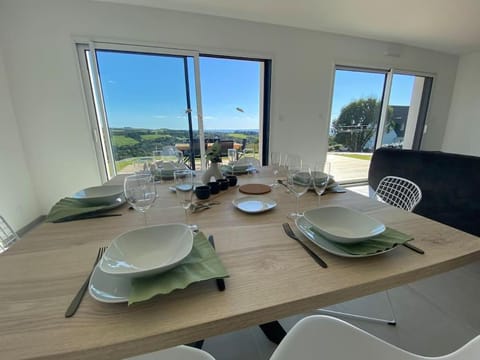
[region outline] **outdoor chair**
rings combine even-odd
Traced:
[[[228,149],[230,149],[234,148],[234,141],[232,140],[221,140],[219,141],[220,147],[220,156],[227,156],[228,154]]]
[[[380,181],[376,190],[371,197],[377,200],[410,212],[414,210],[414,209],[422,199],[422,193],[420,188],[413,182],[405,178],[394,176],[386,176]],[[396,319],[388,289],[385,292],[391,313],[393,319],[386,319],[367,316],[325,309],[319,309],[318,312],[329,314],[342,316],[356,319],[373,321],[377,322],[386,323],[390,325],[396,325]]]
[[[237,151],[237,155],[239,158],[245,155],[245,151],[247,142],[247,139],[245,138],[243,139],[242,140],[242,145],[240,149],[238,150]]]

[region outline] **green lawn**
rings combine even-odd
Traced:
[[[133,158],[129,158],[131,159],[125,159],[117,161],[116,162],[116,170],[119,171],[120,171],[127,166],[133,164],[133,162],[136,160]]]
[[[122,135],[113,135],[112,138],[112,145],[115,146],[129,146],[134,145],[138,143],[138,141],[132,138]]]
[[[347,157],[364,160],[371,160],[372,154],[349,154],[335,153],[335,155],[337,155]]]
[[[230,133],[225,136],[228,137],[241,140],[249,138],[248,137],[248,135],[244,134],[232,133]]]
[[[168,139],[172,138],[172,136],[167,134],[144,134],[142,135],[141,136],[142,140],[151,140],[164,139]]]

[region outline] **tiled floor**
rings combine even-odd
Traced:
[[[406,350],[426,356],[437,356],[451,352],[460,347],[480,333],[480,313],[477,309],[480,296],[480,261],[453,271],[390,290],[390,294],[398,322],[396,326],[383,325],[367,321],[344,319],[375,335]],[[269,342],[258,327],[252,327],[243,330],[207,339],[203,348],[219,360],[225,359],[234,360],[246,359],[257,360],[268,359],[276,346]],[[389,315],[385,294],[380,293],[334,306],[332,309],[376,316]],[[280,321],[286,330],[290,329],[299,319],[308,314],[300,314]]]

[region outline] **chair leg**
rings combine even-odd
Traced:
[[[185,345],[188,346],[193,347],[198,349],[202,349],[204,342],[204,340],[198,340],[198,341],[191,343]]]
[[[391,319],[386,319],[366,316],[355,314],[337,311],[322,309],[315,310],[318,312],[331,315],[337,315],[349,318],[356,319],[365,320],[369,321],[382,323],[394,326],[396,325],[396,318],[393,306],[390,297],[388,290],[385,291],[392,317]]]
[[[272,321],[272,322],[261,324],[259,326],[267,338],[272,342],[278,345],[286,335],[286,332],[278,321]]]

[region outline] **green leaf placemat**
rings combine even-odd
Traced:
[[[45,222],[54,222],[52,223],[76,220],[84,218],[89,218],[94,217],[94,213],[99,213],[110,210],[124,203],[109,204],[103,205],[93,206],[86,204],[80,200],[72,198],[67,197],[62,199],[55,204],[50,211],[46,218]]]
[[[150,299],[155,296],[167,294],[177,289],[183,289],[193,283],[205,280],[213,279],[224,278],[229,276],[226,270],[214,249],[210,244],[204,234],[200,232],[194,238],[193,248],[190,254],[184,259],[174,268],[164,273],[149,277],[132,279],[130,292],[128,300],[128,305]]]
[[[380,252],[383,252],[413,239],[413,237],[386,226],[386,230],[381,234],[358,243],[350,244],[344,244],[332,241],[330,242],[340,249],[347,253],[354,255],[368,255]],[[325,236],[320,233],[313,227],[309,229],[325,239]]]

